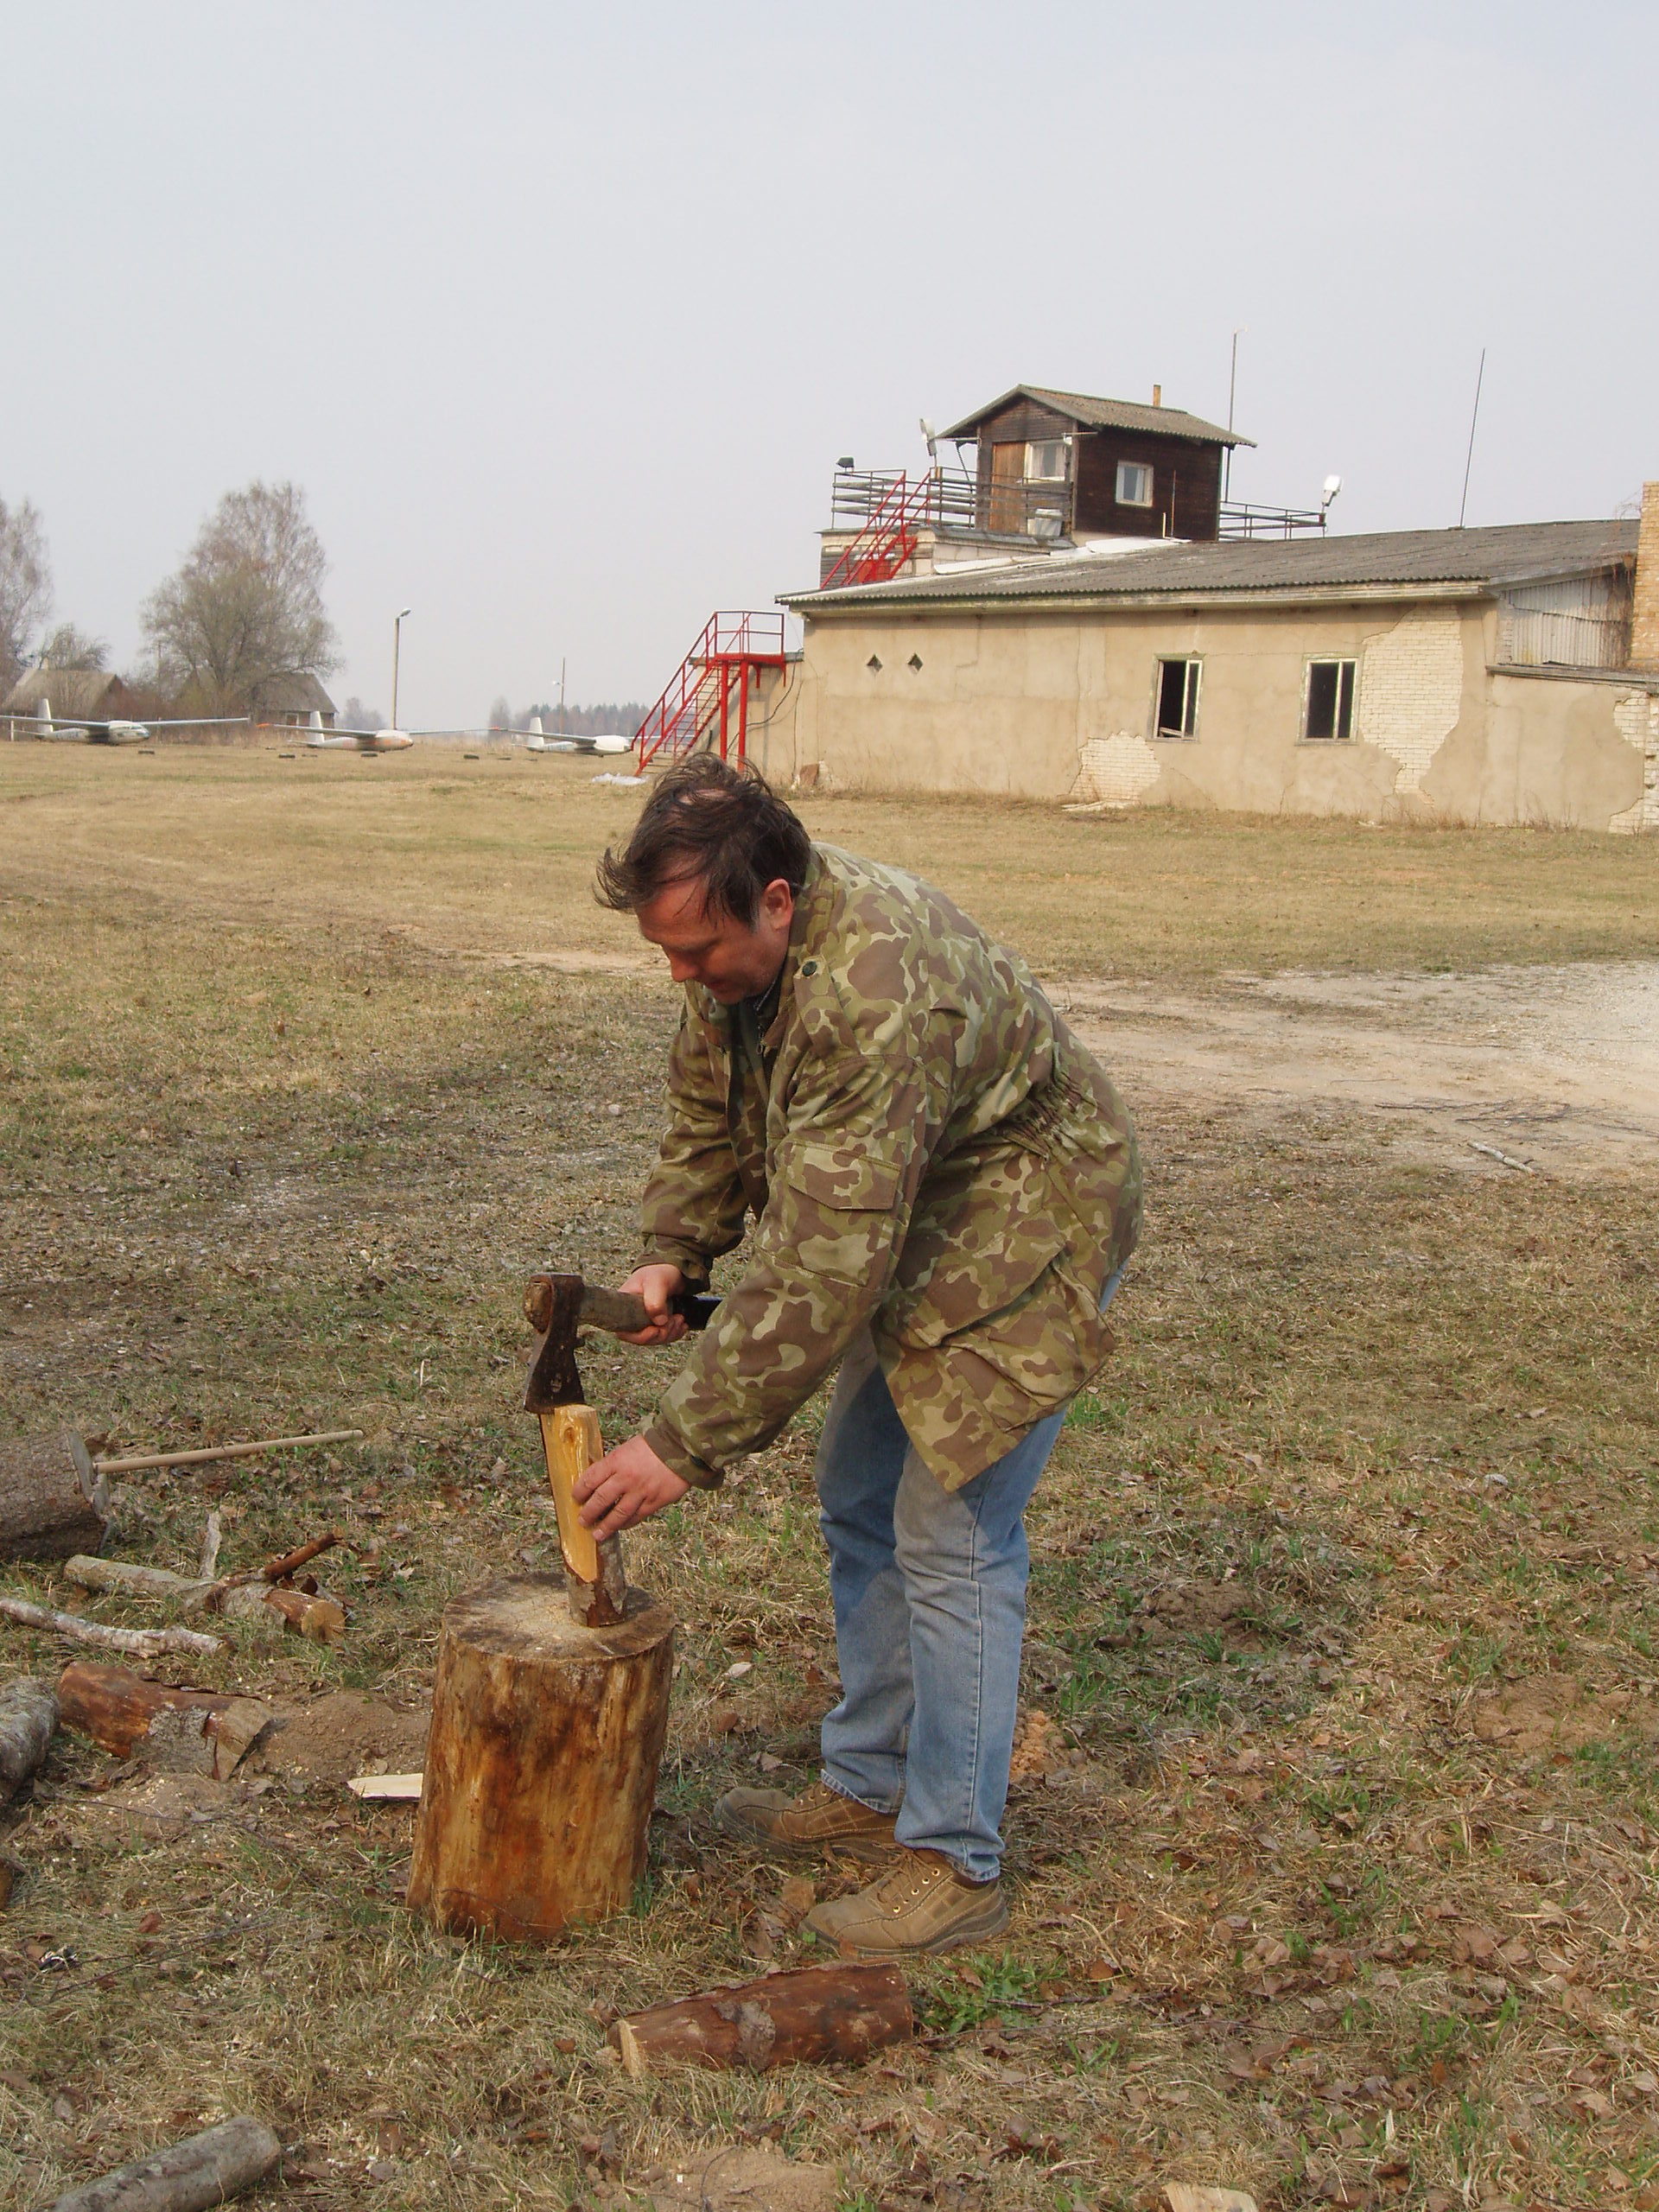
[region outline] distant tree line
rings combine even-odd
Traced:
[[[634,702],[619,703],[603,702],[580,707],[567,701],[563,710],[564,733],[576,737],[617,734],[632,737],[648,711],[647,705]],[[527,728],[531,716],[540,715],[545,733],[555,734],[561,713],[558,701],[527,707],[510,726],[520,729]]]
[[[259,715],[278,703],[287,685],[307,675],[324,679],[340,665],[337,639],[321,596],[327,563],[299,486],[257,480],[226,495],[204,522],[181,565],[145,601],[140,613],[147,658],[128,678],[135,692],[185,715]],[[14,509],[0,500],[0,690],[9,690],[29,667],[103,670],[109,662],[108,645],[67,622],[50,628],[54,597],[49,555],[41,517],[27,499]]]

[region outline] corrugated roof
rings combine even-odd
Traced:
[[[1019,385],[942,434],[950,440],[974,437],[982,422],[1022,396],[1085,428],[1111,428],[1135,433],[1170,436],[1191,442],[1253,447],[1254,442],[1178,409],[1146,405],[1110,398]]]
[[[1639,524],[1633,518],[1274,540],[1171,544],[1150,542],[1147,550],[1096,556],[1052,556],[822,593],[808,590],[782,595],[782,604],[816,612],[864,604],[1030,604],[1238,596],[1372,596],[1392,587],[1465,587],[1476,597],[1526,582],[1596,571],[1635,559]]]

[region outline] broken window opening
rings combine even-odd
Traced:
[[[1303,736],[1306,741],[1346,741],[1351,739],[1357,662],[1352,658],[1310,659],[1306,670]]]
[[[1159,664],[1156,734],[1161,737],[1196,737],[1202,664],[1198,658],[1161,658]]]

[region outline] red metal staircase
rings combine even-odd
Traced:
[[[640,770],[663,751],[676,759],[708,739],[712,746],[717,725],[720,758],[726,759],[734,741],[737,760],[746,758],[749,696],[764,669],[781,669],[785,665],[782,612],[716,612],[640,726],[634,739]]]
[[[939,477],[931,470],[918,477],[899,471],[873,501],[862,529],[847,547],[818,588],[827,590],[887,581],[899,573],[916,550],[921,525],[928,520],[938,521],[936,501]]]

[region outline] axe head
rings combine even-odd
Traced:
[[[537,1279],[526,1300],[527,1311],[534,1295],[537,1309],[529,1316],[537,1323],[544,1309],[548,1319],[537,1343],[530,1368],[524,1401],[524,1409],[541,1414],[563,1403],[584,1402],[584,1394],[575,1356],[584,1285],[580,1274],[556,1274]],[[542,1292],[543,1283],[550,1288],[550,1298]]]

